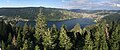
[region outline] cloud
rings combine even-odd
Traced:
[[[115,4],[112,6],[116,7],[120,7],[120,4]]]
[[[89,0],[62,0],[62,2],[73,4],[80,3],[84,3],[88,1]]]
[[[120,7],[120,4],[117,4],[117,7]]]
[[[69,9],[120,9],[120,0],[98,0],[100,1],[96,0],[68,0],[70,1],[66,0],[67,1],[63,0],[64,3],[66,4],[63,6]]]

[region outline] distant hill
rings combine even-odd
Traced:
[[[103,18],[104,21],[104,19],[108,22],[106,23],[115,22],[120,23],[120,14],[116,13],[115,14],[111,14]]]
[[[70,9],[69,11],[75,12],[78,13],[91,13],[104,12],[115,12],[120,13],[120,10],[88,10],[76,9]]]
[[[33,18],[37,17],[38,13],[39,13],[39,9],[42,8],[43,8],[43,14],[47,15],[45,16],[50,16],[48,14],[52,13],[52,12],[56,12],[60,14],[61,13],[57,11],[58,9],[53,9],[51,8],[47,9],[49,8],[39,7],[27,7],[23,8],[0,8],[0,14],[1,16],[14,17],[20,16],[22,18],[35,19]],[[59,9],[59,10],[60,10],[61,9]],[[54,10],[55,11],[53,11],[53,10]],[[57,14],[56,13],[56,15],[57,15]]]
[[[39,12],[39,9],[42,8],[43,8],[42,12],[44,16],[45,15],[49,20],[54,20],[67,19],[77,17],[81,17],[80,14],[76,14],[75,12],[70,11],[66,9],[50,8],[40,7],[25,7],[21,8],[0,8],[0,16],[14,17],[12,18],[17,17],[19,17],[29,19],[35,19],[37,16]]]
[[[56,21],[57,20],[62,20],[74,18],[79,18],[84,17],[79,13],[88,13],[92,14],[90,13],[104,12],[119,12],[120,14],[120,10],[89,10],[75,9],[69,9],[71,10],[65,9],[56,8],[52,8],[38,7],[19,7],[21,8],[17,7],[19,8],[0,8],[0,16],[6,16],[8,18],[13,18],[18,17],[28,19],[32,19],[30,20],[36,19],[39,12],[39,9],[42,8],[43,8],[42,11],[43,15],[45,15],[46,16],[48,20]],[[97,14],[101,14],[103,13],[99,13]]]

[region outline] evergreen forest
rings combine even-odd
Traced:
[[[120,20],[120,15],[118,14],[119,15],[114,14],[110,15],[109,16],[104,18],[99,22],[98,22],[95,24],[82,28],[81,28],[79,23],[75,23],[77,24],[70,30],[69,30],[65,27],[67,26],[63,24],[60,30],[56,28],[56,27],[55,23],[51,28],[47,28],[47,23],[46,25],[47,21],[46,23],[47,17],[43,14],[41,13],[43,12],[39,12],[37,16],[39,16],[36,19],[36,23],[35,27],[29,26],[28,27],[27,22],[23,27],[19,26],[15,26],[15,21],[10,21],[6,23],[5,23],[3,19],[0,22],[0,37],[1,49],[4,50],[120,50],[120,23],[119,18]]]

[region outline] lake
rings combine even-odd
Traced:
[[[83,28],[90,25],[95,24],[95,22],[93,22],[93,19],[87,18],[75,18],[73,19],[60,21],[47,21],[47,27],[50,28],[51,28],[54,23],[59,30],[64,23],[66,25],[68,30],[72,29],[77,23],[79,23],[81,27],[82,28]],[[37,22],[33,21],[26,21],[28,22],[24,21],[19,21],[16,25],[16,26],[21,25],[19,26],[24,26],[25,23],[27,23],[27,24],[32,26],[35,27],[35,23]]]

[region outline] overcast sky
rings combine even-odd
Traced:
[[[42,6],[45,7],[58,8],[73,9],[91,9],[89,10],[98,9],[103,9],[112,10],[110,9],[114,10],[112,9],[116,10],[120,10],[120,0],[0,0],[0,7],[38,7]]]

